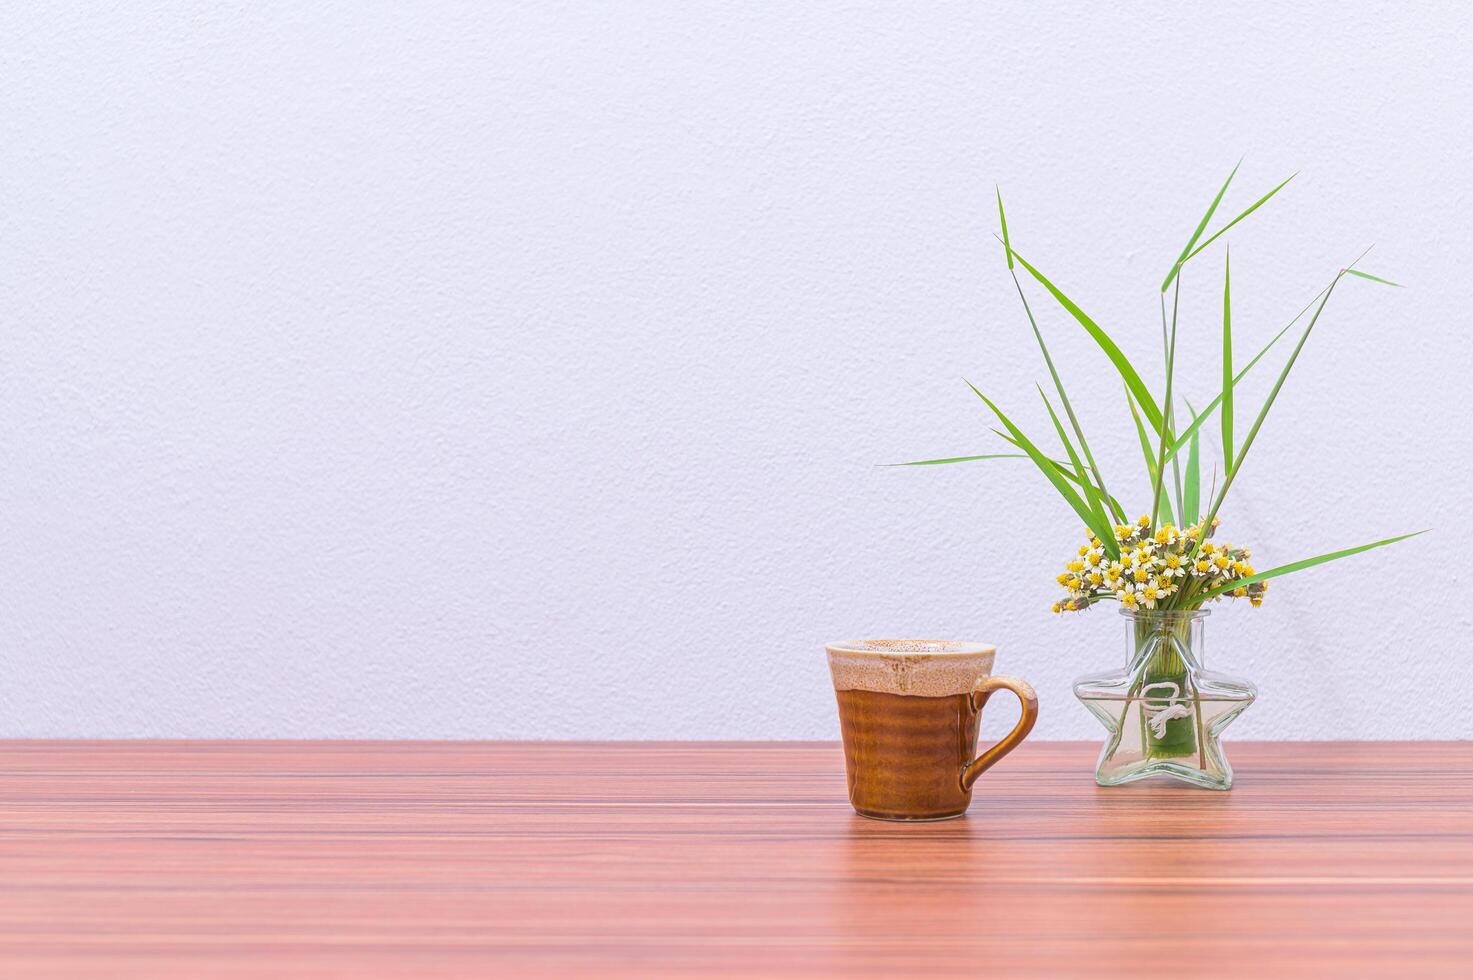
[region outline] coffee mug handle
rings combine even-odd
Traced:
[[[1021,717],[1011,732],[966,765],[961,774],[962,790],[970,790],[978,777],[1015,748],[1031,731],[1037,719],[1038,703],[1036,693],[1030,684],[1021,678],[1005,675],[991,675],[978,681],[970,695],[971,710],[979,714],[987,701],[996,690],[1005,689],[1014,693],[1021,702]]]

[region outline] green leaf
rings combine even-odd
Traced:
[[[1109,495],[1101,472],[1088,443],[1041,332],[1015,272],[1010,272],[1024,309],[1066,414],[1077,438],[1084,456],[1099,485],[1100,492],[1111,505],[1115,506],[1114,498]],[[1122,510],[1116,515],[1121,522],[1126,519]]]
[[[1049,460],[1065,478],[1083,487],[1087,484],[1082,481],[1072,473],[1062,461],[1054,460]],[[1109,503],[1117,513],[1124,514],[1125,512],[1119,501],[1110,496]]]
[[[1198,433],[1194,430],[1190,438],[1186,472],[1186,485],[1181,517],[1183,526],[1192,526],[1200,515],[1200,462]]]
[[[955,457],[876,465],[883,467],[896,467],[938,465],[982,460],[1001,459],[1031,459],[1026,453],[1006,453],[1004,454],[989,454]],[[1067,462],[1049,458],[1050,463],[1067,479],[1083,486],[1079,478],[1070,470]],[[1109,497],[1109,504],[1120,514],[1125,513],[1118,501]],[[1010,442],[1014,442],[1010,436],[998,430],[992,430]]]
[[[1063,427],[1059,419],[1041,386],[1037,386],[1038,391],[1068,457],[1070,465],[1076,474],[1081,480],[1085,479],[1083,463]]]
[[[1058,469],[995,404],[968,381],[969,387],[985,402],[1006,428],[1020,447],[1026,452],[1038,468],[1080,518],[1103,542],[1107,539],[1113,540],[1113,528],[1107,523],[1098,523],[1093,512],[1069,485],[1067,480],[1059,474]]]
[[[1007,263],[1010,270],[1014,268],[1014,261],[1009,239],[1006,219],[999,188],[996,188],[997,194],[997,200],[1003,240],[1007,256]]]
[[[1113,363],[1154,429],[1159,431],[1162,425],[1162,413],[1136,370],[1126,356],[1104,330],[1023,257],[1012,252],[1020,264],[1041,283],[1090,335]]]
[[[1208,523],[1215,517],[1244,462],[1247,454],[1291,370],[1329,300],[1335,287],[1345,274],[1343,269],[1333,280],[1324,292],[1323,297],[1282,370],[1235,458],[1225,464],[1224,481],[1206,517]],[[1204,533],[1197,541],[1188,557],[1188,561],[1195,557],[1207,537]]]
[[[1051,458],[1049,461],[1063,477],[1083,487],[1083,482],[1071,471],[1067,462]],[[1107,495],[1108,501],[1115,513],[1123,516],[1126,512],[1117,499]],[[995,428],[991,430],[1001,438],[1021,448],[1020,444],[1011,436],[1004,432]],[[1028,458],[1025,454],[1017,458]],[[902,464],[889,464],[893,465],[904,465]],[[1125,518],[1121,517],[1123,523]]]
[[[1157,513],[1153,519],[1156,523],[1155,526],[1160,526],[1161,522],[1176,524],[1177,523],[1173,514],[1169,497],[1163,493],[1159,499],[1159,505]]]
[[[990,454],[954,457],[922,460],[899,463],[883,464],[878,465],[890,467],[897,466],[915,466],[938,465],[980,460],[1011,458],[1028,458],[1026,454],[1016,453]]]
[[[1180,468],[1180,462],[1178,456],[1172,456],[1170,460],[1173,474],[1176,506],[1177,515],[1184,520],[1186,519],[1186,510],[1183,492],[1182,474]]]
[[[1350,274],[1365,279],[1381,283],[1399,288],[1406,288],[1400,284],[1353,268],[1345,270]]]
[[[1424,530],[1387,539],[1291,563],[1261,572],[1230,582],[1201,594],[1196,598],[1207,600],[1230,592],[1235,589],[1349,556],[1405,540],[1428,532]]]
[[[1231,324],[1230,271],[1230,253],[1225,259],[1224,289],[1223,297],[1222,364],[1221,422],[1223,457],[1226,465],[1230,465],[1234,455],[1233,440],[1233,425],[1234,421]]]
[[[1161,285],[1160,290],[1163,295],[1183,264],[1217,208],[1233,178],[1241,165],[1241,158],[1221,187],[1167,276]]]
[[[1243,369],[1234,376],[1234,385],[1238,385],[1248,373],[1315,303],[1328,290],[1327,286],[1303,309],[1263,347]],[[1190,436],[1197,431],[1221,402],[1222,395],[1213,398],[1188,428],[1182,432],[1168,454],[1168,458],[1173,458],[1187,446]]]
[[[1208,247],[1230,229],[1274,196],[1296,176],[1297,171],[1257,201],[1188,254],[1181,264],[1183,264]]]
[[[1074,448],[1057,415],[1040,385],[1038,390],[1059,437],[1064,446],[1076,477],[1075,482],[1085,490],[1086,497],[1097,524],[1108,527],[1112,525],[1106,512],[1102,493],[1089,482],[1083,462]],[[1118,543],[1112,533],[1108,538],[1101,538],[1102,544],[1112,559],[1119,559]]]
[[[1179,457],[1175,454],[1170,454],[1170,459],[1177,514],[1184,517],[1185,513],[1182,478]],[[1172,356],[1170,341],[1168,337],[1164,297],[1164,293],[1160,298],[1161,305],[1162,325],[1163,355],[1169,360]],[[1176,419],[1174,401],[1166,405],[1166,426],[1168,430],[1173,429]]]
[[[1165,358],[1166,379],[1163,405],[1167,406],[1167,413],[1158,432],[1159,451],[1155,466],[1155,480],[1152,486],[1152,520],[1157,523],[1163,514],[1167,523],[1174,523],[1169,502],[1163,495],[1167,446],[1173,441],[1169,430],[1170,408],[1173,402],[1174,359],[1178,317],[1178,305],[1181,280],[1179,276],[1174,293],[1170,336]]]
[[[1333,293],[1333,289],[1344,274],[1343,272],[1335,277],[1290,355],[1253,424],[1241,448],[1230,463],[1226,463],[1224,493],[1241,465],[1263,422],[1316,324],[1318,319]]]
[[[1128,388],[1126,391],[1127,403],[1134,421],[1149,480],[1154,485],[1156,476],[1155,461],[1153,457],[1147,433]]]

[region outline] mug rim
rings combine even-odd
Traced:
[[[827,652],[853,656],[890,657],[904,656],[911,657],[960,657],[996,654],[997,646],[979,641],[876,637],[867,639],[837,641],[826,644]],[[894,647],[883,647],[878,644],[894,644]]]

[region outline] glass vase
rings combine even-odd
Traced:
[[[1228,790],[1234,777],[1220,743],[1222,731],[1257,698],[1256,688],[1248,681],[1203,668],[1203,632],[1208,610],[1121,610],[1127,621],[1127,663],[1124,669],[1080,678],[1074,684],[1075,695],[1109,730],[1095,773],[1100,786],[1114,786],[1155,775],[1168,776],[1202,788]]]

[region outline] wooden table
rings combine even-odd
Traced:
[[[1102,791],[1090,781],[1093,745],[1030,742],[982,779],[967,819],[907,826],[862,820],[847,808],[839,748],[819,743],[1,742],[0,755],[0,975],[140,977],[585,975],[914,973],[1202,975],[1468,975],[1473,972],[1473,743],[1232,743],[1239,785],[1228,795],[1155,784]]]

